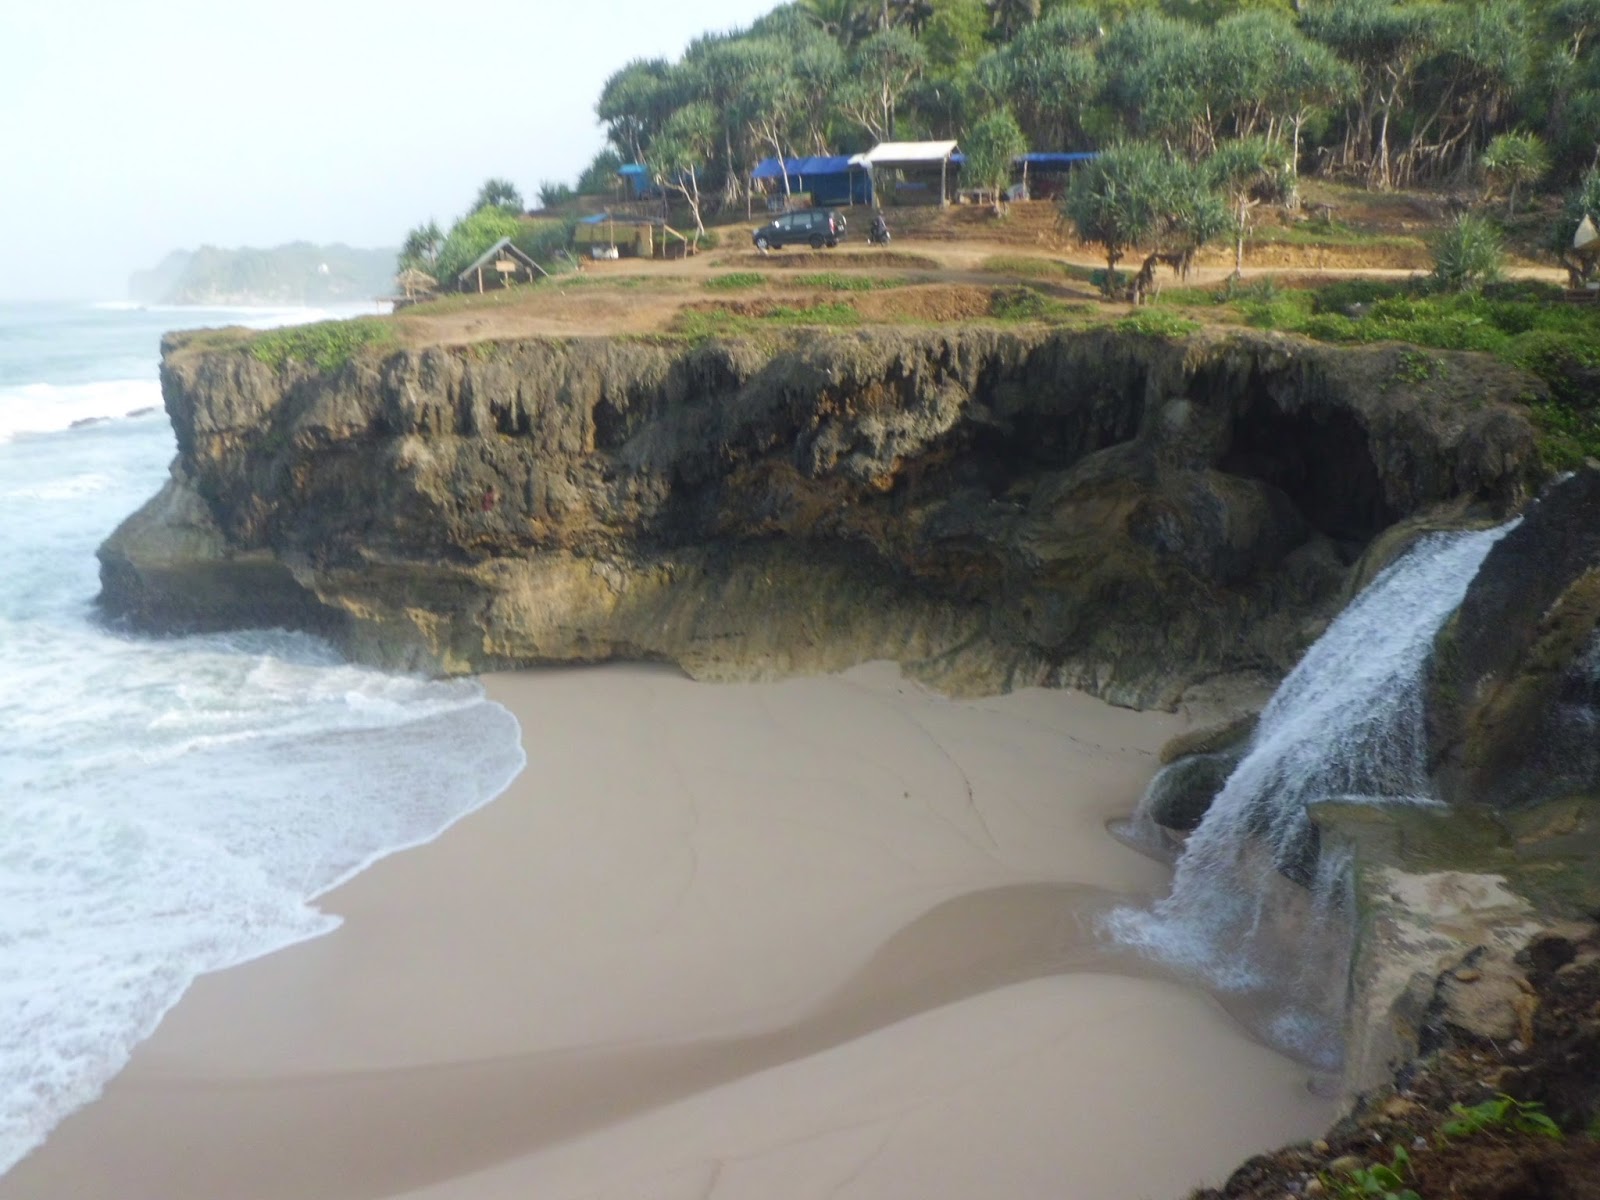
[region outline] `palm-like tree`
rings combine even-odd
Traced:
[[[992,27],[1002,39],[1008,41],[1024,26],[1038,20],[1041,12],[1041,0],[986,0]]]
[[[919,38],[935,13],[934,5],[928,0],[887,0],[891,23],[907,29]]]
[[[826,33],[847,45],[854,39],[861,6],[858,0],[799,0],[800,9]]]

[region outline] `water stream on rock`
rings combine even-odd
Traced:
[[[1307,806],[1319,801],[1435,803],[1426,770],[1423,683],[1426,662],[1438,630],[1458,606],[1489,549],[1512,525],[1486,531],[1430,535],[1381,573],[1329,628],[1274,693],[1245,752],[1179,856],[1171,894],[1149,910],[1121,908],[1107,919],[1114,937],[1237,998],[1268,1040],[1323,1067],[1336,1066],[1350,947],[1347,863],[1320,851]],[[1159,789],[1159,775],[1134,821],[1149,827],[1148,802]]]

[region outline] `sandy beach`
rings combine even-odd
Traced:
[[[1091,925],[1112,897],[1159,894],[1167,871],[1110,838],[1104,822],[1130,810],[1181,718],[1113,709],[1077,693],[1032,691],[971,702],[944,699],[876,663],[839,676],[747,685],[697,684],[666,668],[612,666],[493,675],[487,689],[520,718],[529,765],[506,793],[429,845],[385,860],[320,902],[345,920],[334,934],[200,980],[106,1091],[0,1182],[0,1200],[561,1200],[594,1197],[869,1197],[1154,1200],[1221,1176],[1252,1152],[1321,1130],[1331,1108],[1306,1090],[1307,1071],[1254,1041],[1208,995],[1141,972],[1095,945]]]

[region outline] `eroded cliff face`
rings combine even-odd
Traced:
[[[1521,502],[1538,469],[1531,430],[1513,403],[1530,381],[1473,355],[1445,355],[1425,383],[1406,382],[1398,347],[1332,348],[1274,335],[1200,336],[1181,343],[1132,334],[967,328],[954,331],[805,332],[691,346],[623,339],[533,340],[362,357],[332,373],[269,366],[179,335],[163,345],[163,389],[180,447],[170,483],[101,548],[104,606],[142,627],[162,630],[287,623],[329,633],[366,662],[444,672],[619,656],[673,660],[700,677],[769,675],[889,657],[946,689],[987,690],[1034,682],[1078,685],[1122,704],[1171,705],[1192,682],[1228,672],[1282,673],[1332,613],[1359,555],[1381,531],[1455,505],[1500,513]]]

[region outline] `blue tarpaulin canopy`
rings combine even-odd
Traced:
[[[809,192],[816,204],[871,203],[871,182],[867,171],[847,156],[808,156],[780,161],[776,158],[765,159],[750,172],[752,181],[781,181],[786,170],[791,190]]]
[[[848,174],[852,165],[849,156],[810,156],[785,160],[788,174],[792,177]],[[751,179],[779,179],[782,173],[778,158],[766,158],[751,173]]]

